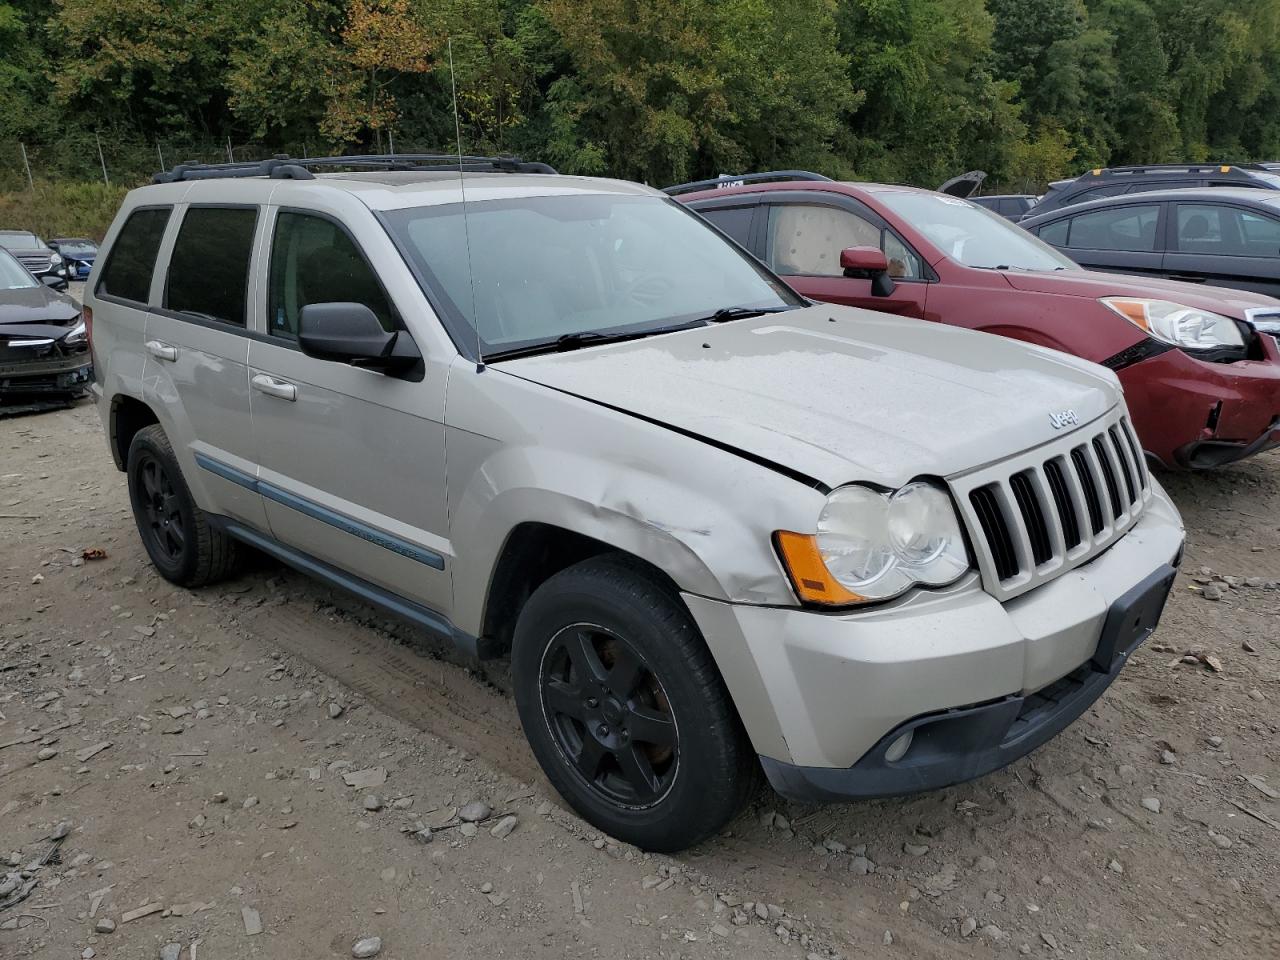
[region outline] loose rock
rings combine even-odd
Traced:
[[[518,818],[513,815],[509,815],[502,818],[491,830],[491,835],[498,839],[503,839],[512,833],[516,828],[518,824]]]
[[[353,944],[351,952],[353,958],[371,958],[376,956],[381,952],[382,946],[381,938],[376,936],[372,936],[359,939]]]
[[[461,808],[458,812],[459,819],[466,823],[475,823],[488,819],[492,814],[492,808],[482,801],[472,801]]]

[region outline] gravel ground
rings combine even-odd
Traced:
[[[111,464],[94,409],[83,403],[70,410],[0,420],[0,957],[139,958],[347,957],[364,937],[386,958],[501,957],[952,957],[1025,954],[1044,957],[1280,957],[1280,588],[1280,453],[1207,476],[1163,475],[1188,522],[1188,555],[1161,627],[1103,699],[1061,737],[1008,769],[973,783],[917,797],[837,807],[790,806],[765,790],[724,835],[674,859],[615,845],[560,807],[522,742],[502,663],[472,670],[404,624],[265,560],[231,582],[196,592],[175,589],[152,572],[133,527],[122,477]],[[475,825],[458,812],[486,814]]]

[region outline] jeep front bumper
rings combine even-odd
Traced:
[[[1068,725],[1102,694],[1134,649],[1155,627],[1182,551],[1183,531],[1177,510],[1154,482],[1152,498],[1139,522],[1098,558],[1002,605],[980,588],[976,575],[945,591],[917,593],[904,601],[859,612],[836,613],[730,604],[686,594],[685,598],[716,659],[768,777],[779,792],[795,798],[828,800],[889,795],[939,787],[988,773],[1031,751]],[[909,731],[913,734],[905,754],[892,760],[892,747]]]

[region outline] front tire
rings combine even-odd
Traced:
[[[515,697],[522,725],[535,755],[551,783],[581,816],[612,836],[647,850],[674,853],[715,834],[740,810],[755,782],[755,761],[724,684],[697,629],[675,592],[642,564],[617,554],[586,560],[553,576],[536,590],[520,613],[513,642],[512,665]]]
[[[157,423],[139,430],[130,444],[126,468],[128,486],[134,517],[140,536],[153,564],[164,578],[183,587],[199,587],[225,578],[236,569],[238,558],[237,544],[233,539],[211,525],[207,514],[196,506],[166,435]]]

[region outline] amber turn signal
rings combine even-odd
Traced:
[[[775,536],[777,550],[790,578],[796,593],[802,601],[826,605],[847,605],[867,602],[868,598],[846,589],[831,575],[822,560],[815,536],[786,531],[776,531]]]

